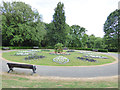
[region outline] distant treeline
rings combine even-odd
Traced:
[[[32,9],[30,5],[26,4],[23,2],[16,2],[16,1],[11,3],[9,2],[4,2],[3,0],[3,5],[2,5],[0,10],[2,13],[2,45],[5,46],[22,46],[31,47],[35,46],[44,47],[54,47],[54,45],[58,43],[62,43],[64,46],[65,47],[69,47],[88,48],[96,48],[113,50],[113,51],[118,49],[119,44],[118,33],[118,27],[120,26],[118,22],[119,15],[120,10],[116,10],[110,14],[105,22],[104,26],[104,30],[105,34],[103,38],[97,37],[94,36],[96,35],[87,35],[86,32],[87,31],[85,28],[78,25],[74,25],[70,26],[66,23],[66,19],[64,7],[64,4],[60,2],[58,3],[56,8],[55,9],[54,8],[55,12],[53,16],[53,21],[52,19],[51,23],[46,23],[41,20],[42,19],[40,14],[39,13],[36,9]]]

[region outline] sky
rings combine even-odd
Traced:
[[[64,7],[66,19],[66,23],[71,26],[74,25],[78,25],[82,27],[86,28],[87,32],[85,32],[89,35],[93,34],[97,37],[102,37],[104,36],[104,32],[103,28],[104,24],[107,19],[107,18],[111,12],[116,11],[114,10],[118,9],[118,4],[119,0],[2,0],[5,1],[10,1],[8,2],[15,1],[22,1],[29,5],[33,8],[37,9],[38,11],[42,17],[43,22],[50,23],[53,19],[53,15],[55,11],[53,10],[57,7],[57,3],[60,2],[64,3]]]

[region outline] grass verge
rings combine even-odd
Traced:
[[[36,75],[30,76],[32,75],[26,75],[12,74],[2,73],[2,88],[118,88],[118,77],[116,76],[112,77],[108,77],[94,78],[68,78],[52,77],[45,77]]]

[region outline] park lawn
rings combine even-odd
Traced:
[[[93,59],[99,61],[97,62],[93,62],[83,61],[76,58],[79,57],[83,56],[84,55],[77,52],[79,51],[72,52],[68,52],[71,54],[69,55],[52,55],[48,53],[55,51],[53,50],[50,51],[48,52],[49,51],[45,51],[37,52],[37,55],[42,55],[46,57],[44,58],[40,59],[28,60],[23,59],[27,56],[14,56],[14,54],[18,51],[4,52],[2,55],[2,57],[10,61],[17,62],[25,63],[29,64],[40,65],[55,66],[85,66],[96,65],[100,65],[114,62],[115,60],[114,58],[106,55],[100,54],[101,55],[110,58],[108,59]],[[69,59],[70,60],[69,62],[64,64],[60,64],[55,62],[53,62],[53,58],[57,57],[58,56],[63,56]],[[95,53],[94,51],[93,53]]]
[[[68,78],[52,77],[44,77],[36,75],[30,76],[32,75],[27,75],[11,74],[3,73],[2,76],[2,88],[117,88],[118,86],[118,77],[106,78],[105,77],[100,79],[93,78],[89,79],[75,78]]]

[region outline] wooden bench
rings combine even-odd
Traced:
[[[13,63],[7,63],[7,64],[9,68],[8,74],[11,70],[12,72],[14,67],[17,68],[23,68],[32,69],[34,74],[35,72],[36,74],[35,70],[36,72],[36,66],[32,65],[23,64]]]
[[[37,46],[33,46],[33,49],[39,49],[39,47]]]
[[[98,52],[98,49],[94,49],[91,51]]]
[[[8,47],[2,47],[2,50],[10,50],[10,48]]]

